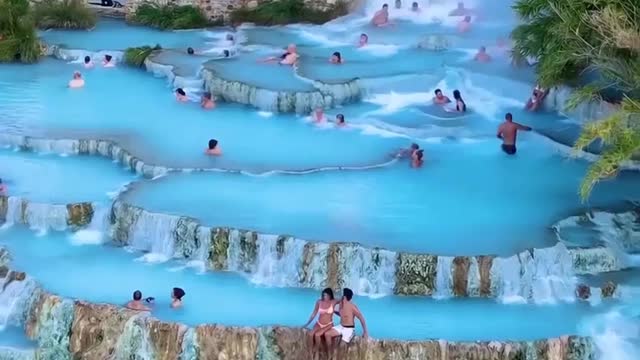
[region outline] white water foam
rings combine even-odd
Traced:
[[[593,338],[598,354],[598,359],[605,360],[636,360],[640,358],[640,322],[637,315],[633,317],[625,316],[618,310],[614,310],[608,313],[589,320],[584,326],[585,332]]]
[[[149,252],[137,259],[141,261],[154,263],[166,261],[172,258],[174,253],[174,234],[179,217],[171,215],[151,213],[146,211],[142,211],[137,219],[136,223],[132,226],[133,230],[129,233],[129,244],[132,248],[143,251]]]
[[[0,282],[0,332],[10,325],[20,325],[21,318],[26,308],[29,298],[35,287],[35,283],[29,278],[22,281],[12,281],[7,284],[9,278],[7,277]]]
[[[94,205],[94,213],[91,222],[86,229],[81,229],[73,233],[70,237],[71,244],[78,246],[85,245],[100,245],[104,243],[105,239],[104,235],[108,225],[108,219],[110,211],[109,207]]]
[[[435,292],[432,296],[437,299],[441,299],[450,298],[452,295],[452,286],[453,288],[451,272],[454,257],[442,256],[438,256],[437,260]]]
[[[356,245],[342,246],[341,256],[342,274],[344,286],[351,288],[358,294],[376,298],[392,294],[395,286],[395,273],[397,258],[396,253],[391,251],[378,249],[371,249]]]

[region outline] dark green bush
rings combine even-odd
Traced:
[[[126,49],[124,55],[124,61],[127,65],[135,67],[143,67],[146,59],[153,51],[162,49],[160,45],[156,45],[155,47],[146,46],[136,47],[131,47]]]
[[[210,25],[204,13],[198,8],[191,6],[178,6],[170,4],[162,6],[150,3],[144,3],[137,8],[134,15],[130,19],[132,22],[161,29],[187,29],[202,28]]]
[[[95,14],[86,4],[83,0],[44,0],[34,5],[34,13],[37,27],[44,29],[54,28],[73,29],[89,29],[95,26],[97,18]]]
[[[345,2],[340,1],[330,8],[326,10],[320,10],[309,7],[301,0],[275,0],[260,4],[255,9],[241,8],[236,10],[231,13],[231,18],[234,23],[250,22],[259,25],[281,25],[295,23],[303,23],[322,24],[327,22],[340,16],[346,15],[348,11],[348,7]]]
[[[31,63],[37,61],[41,54],[40,43],[37,36],[33,15],[30,8],[27,0],[0,0],[0,62],[12,62],[17,61],[25,63]]]

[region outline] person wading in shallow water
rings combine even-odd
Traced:
[[[497,137],[503,140],[501,147],[504,152],[509,155],[513,155],[517,152],[516,146],[516,142],[517,134],[518,130],[527,131],[531,131],[533,128],[526,126],[522,125],[513,121],[511,113],[505,113],[505,121],[499,127],[497,133]]]
[[[363,338],[368,339],[368,332],[365,320],[358,307],[351,301],[353,297],[353,291],[348,288],[344,288],[342,298],[339,304],[340,325],[335,326],[324,334],[325,339],[329,349],[329,359],[335,359],[336,344],[334,342],[335,339],[341,337],[341,341],[347,344],[353,339],[355,331],[355,325],[354,318],[358,319],[363,329]]]

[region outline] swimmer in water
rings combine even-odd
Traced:
[[[414,168],[418,168],[422,166],[424,162],[423,158],[424,154],[424,150],[420,149],[413,152],[411,156],[411,167]]]
[[[544,99],[548,93],[548,91],[536,85],[536,86],[533,91],[532,95],[527,102],[526,106],[525,104],[525,109],[529,111],[535,111],[541,106]]]
[[[116,67],[115,66],[115,62],[111,60],[113,60],[112,56],[108,54],[107,53],[104,57],[103,64],[102,62],[103,67],[108,68]]]
[[[329,60],[330,63],[335,64],[342,64],[343,62],[343,60],[340,52],[334,52]]]
[[[141,291],[137,290],[133,292],[133,299],[126,304],[125,307],[132,310],[141,311],[151,311],[151,308],[147,306],[143,303],[142,295]],[[152,297],[144,298],[144,302],[151,304],[152,303],[154,299]]]
[[[514,155],[517,151],[516,147],[516,143],[517,133],[519,130],[526,131],[531,131],[533,128],[526,126],[522,125],[513,121],[511,113],[505,113],[505,121],[499,127],[497,131],[497,137],[503,140],[501,147],[504,152],[509,155]]]
[[[388,4],[385,3],[382,7],[380,11],[379,9],[374,15],[371,21],[371,23],[375,26],[379,27],[383,27],[391,25],[389,21],[389,19]]]
[[[476,54],[474,58],[475,61],[486,63],[491,61],[491,58],[489,54],[487,53],[486,48],[485,46],[481,46]]]
[[[225,49],[224,51],[223,49],[223,57],[225,58],[229,58],[230,56],[230,51]]]
[[[321,123],[325,121],[326,119],[325,114],[324,116],[323,108],[319,106],[318,105],[312,115],[313,122],[316,123]]]
[[[470,10],[465,8],[464,2],[458,2],[457,4],[457,8],[449,12],[449,16],[461,16],[468,15],[470,12]]]
[[[400,9],[402,8],[402,4],[401,0],[395,0],[395,7],[396,9]]]
[[[171,308],[175,309],[183,307],[182,306],[182,298],[184,297],[185,293],[186,292],[182,289],[176,287],[172,289],[171,298],[172,299],[171,304]]]
[[[205,154],[208,155],[218,156],[222,155],[222,151],[217,140],[213,139],[210,139],[208,143],[208,147],[205,151]]]
[[[454,90],[453,92],[453,96],[456,104],[455,111],[464,113],[465,111],[466,113],[466,104],[462,98],[459,90]]]
[[[206,92],[202,95],[201,102],[201,107],[204,109],[211,109],[215,108],[216,105],[212,98],[212,97],[211,93],[207,92]]]
[[[335,122],[337,127],[342,127],[346,126],[345,119],[343,114],[337,114],[336,116],[336,120]]]
[[[93,68],[94,66],[93,62],[92,62],[90,57],[89,56],[85,56],[84,59],[84,66],[86,69]]]
[[[188,47],[187,52],[187,54],[192,55],[196,54],[195,53],[195,51],[192,47]]]
[[[458,32],[463,33],[467,32],[470,30],[471,26],[471,17],[469,16],[465,16],[463,20],[460,22],[458,24],[457,29],[458,27]]]
[[[1,178],[0,180],[0,196],[7,196],[8,192],[8,190],[6,186],[3,182]]]
[[[417,2],[413,2],[412,4],[411,11],[414,12],[421,12],[421,8],[420,10],[418,3]]]
[[[177,101],[182,102],[187,102],[188,100],[186,93],[182,88],[177,88],[175,92],[176,98]]]
[[[420,149],[419,145],[415,143],[412,143],[409,148],[400,150],[397,154],[396,157],[400,158],[411,157],[412,157],[414,153]]]
[[[368,43],[368,35],[364,33],[362,33],[359,38],[358,48],[366,46]]]
[[[449,103],[452,101],[446,96],[444,96],[441,90],[442,89],[436,89],[434,93],[435,93],[435,97],[433,99],[433,103],[441,105]]]
[[[226,34],[226,35],[225,39],[231,43],[232,45],[235,44],[235,39],[233,35],[234,34]]]
[[[82,77],[81,73],[77,71],[73,72],[73,76],[72,80],[70,80],[68,84],[69,88],[80,88],[84,87],[85,83],[84,79]]]
[[[299,57],[297,53],[297,48],[295,44],[290,44],[287,48],[286,52],[279,57],[269,57],[265,59],[260,60],[260,62],[269,62],[278,61],[282,65],[288,65],[290,66],[295,65]]]

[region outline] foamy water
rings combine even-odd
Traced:
[[[604,315],[596,317],[584,325],[584,329],[594,340],[598,353],[598,359],[603,360],[636,360],[640,358],[640,317],[631,318],[622,314],[619,310],[614,310]]]
[[[74,233],[70,236],[70,240],[73,245],[100,245],[104,243],[104,232],[97,230],[92,230],[86,229],[88,230],[79,230]]]

